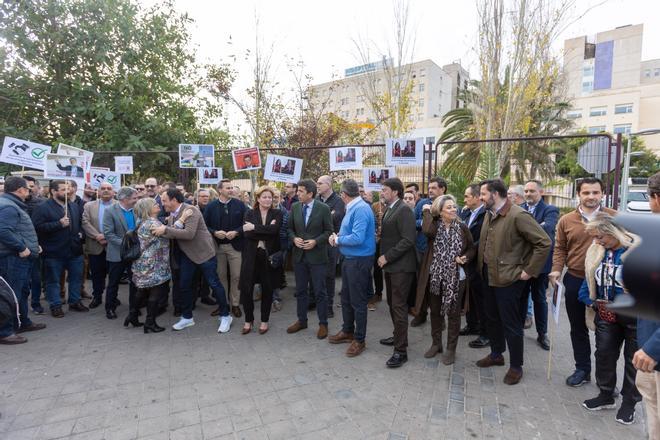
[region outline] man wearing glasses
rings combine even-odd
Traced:
[[[143,184],[136,184],[133,186],[137,193],[138,199],[142,199],[147,197],[145,185]]]

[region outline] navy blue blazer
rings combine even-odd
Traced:
[[[227,213],[225,213],[224,204],[218,200],[214,200],[207,205],[204,211],[204,220],[209,231],[214,238],[217,244],[231,244],[234,249],[238,251],[242,251],[244,247],[244,235],[242,227],[244,223],[244,217],[248,207],[237,199],[231,198],[227,204]],[[214,236],[214,232],[221,230],[229,231],[232,230],[239,234],[233,240],[219,239]]]
[[[554,247],[556,226],[558,222],[560,215],[559,209],[552,205],[547,204],[541,199],[538,204],[537,204],[533,215],[536,220],[548,235],[552,243],[551,251],[541,273],[550,273],[552,265],[552,258]],[[527,211],[528,211],[528,203],[522,203],[521,207]]]

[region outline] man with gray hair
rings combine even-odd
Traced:
[[[509,187],[507,194],[508,199],[514,204],[518,206],[522,205],[525,201],[524,194],[524,187],[521,185],[514,185]]]
[[[108,262],[108,284],[106,290],[106,300],[105,309],[107,319],[116,319],[117,296],[119,283],[125,271],[129,272],[129,316],[123,324],[127,327],[130,322],[134,327],[142,325],[138,321],[138,310],[135,303],[136,288],[132,280],[131,263],[122,261],[120,254],[122,239],[127,232],[136,228],[136,219],[133,209],[138,199],[137,191],[130,187],[122,187],[116,195],[119,202],[105,209],[103,217],[103,234],[107,242],[106,253],[106,258]]]
[[[341,331],[329,338],[329,342],[335,344],[351,342],[346,352],[347,357],[354,357],[360,354],[365,348],[367,320],[368,285],[371,279],[371,269],[373,264],[376,247],[375,238],[375,219],[372,209],[360,196],[360,192],[357,182],[352,179],[348,179],[343,182],[341,189],[341,197],[346,206],[346,213],[340,227],[339,233],[333,233],[330,237],[329,242],[331,246],[338,247],[344,258],[342,269],[342,282],[341,299],[343,322]]]

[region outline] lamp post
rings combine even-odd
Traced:
[[[642,136],[660,134],[660,128],[655,128],[653,129],[649,129],[641,130],[637,132],[629,134],[627,144],[626,152],[624,160],[624,164],[621,188],[621,199],[620,210],[625,212],[627,209],[629,180],[630,158],[633,154],[631,150],[631,142],[633,136]]]

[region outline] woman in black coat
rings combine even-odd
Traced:
[[[282,221],[282,212],[278,209],[272,207],[274,190],[267,186],[262,186],[255,193],[256,202],[253,209],[248,210],[245,215],[245,223],[243,227],[245,244],[242,255],[241,273],[239,287],[245,315],[245,323],[241,334],[251,333],[254,321],[254,309],[253,290],[256,283],[261,284],[262,297],[261,302],[261,324],[258,333],[263,334],[268,331],[268,322],[271,309],[273,289],[279,287],[282,267],[273,268],[269,261],[269,257],[280,251],[280,241],[279,234]]]

